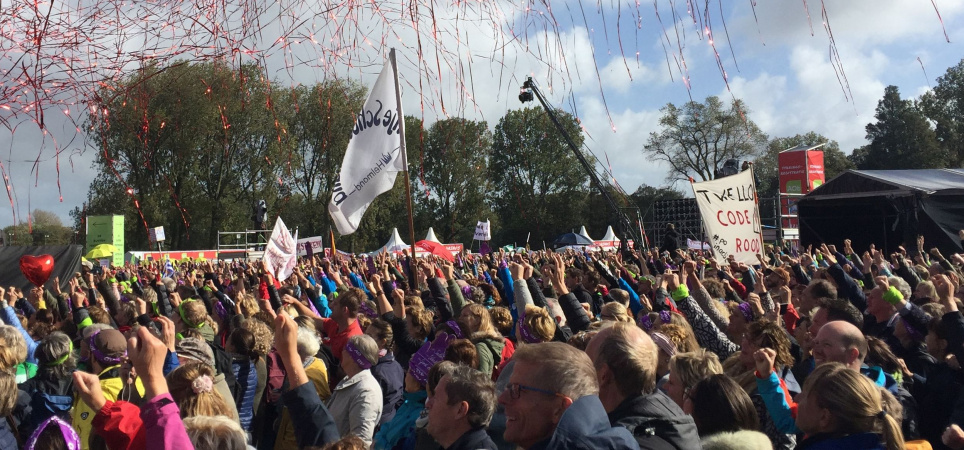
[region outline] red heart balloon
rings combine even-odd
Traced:
[[[28,255],[24,255],[20,260],[20,268],[25,278],[36,286],[42,286],[50,277],[54,268],[54,258],[50,255],[42,255],[38,256]]]

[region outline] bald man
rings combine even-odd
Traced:
[[[860,371],[868,350],[867,340],[859,328],[845,321],[831,321],[821,327],[812,341],[812,352],[816,366],[827,362],[839,362],[854,370]]]
[[[843,364],[852,370],[858,371],[868,377],[879,386],[889,391],[903,406],[902,430],[906,441],[919,438],[917,403],[908,391],[891,376],[878,366],[868,366],[863,364],[868,352],[867,339],[859,328],[848,322],[836,320],[827,323],[820,328],[812,343],[812,352],[815,364],[820,365],[824,363],[835,362]],[[785,389],[777,377],[770,376],[757,379],[758,392],[760,392],[776,424],[781,431],[792,430],[795,425],[791,424],[790,404],[781,402],[779,399]],[[766,394],[779,394],[775,396]]]

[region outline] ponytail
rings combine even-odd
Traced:
[[[881,437],[882,437],[887,450],[904,450],[904,440],[901,429],[901,424],[897,418],[886,412],[883,412],[880,426],[881,430]]]

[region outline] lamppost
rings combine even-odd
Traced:
[[[9,232],[8,235],[8,241],[9,239],[8,245],[14,245],[15,232]]]

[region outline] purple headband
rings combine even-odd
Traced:
[[[464,335],[461,329],[458,324],[455,320],[450,320],[445,323],[452,331],[457,339],[464,339]]]
[[[924,338],[919,331],[910,325],[907,321],[901,320],[909,336],[916,341],[923,341]]]
[[[664,310],[659,312],[660,319],[663,324],[667,324],[671,323],[672,313],[668,310]]]
[[[372,368],[372,363],[360,351],[351,341],[348,341],[344,349],[349,355],[356,364],[363,370]]]
[[[97,330],[88,339],[89,348],[91,353],[96,360],[106,365],[112,365],[119,364],[123,356],[126,356],[127,352],[125,351],[122,356],[114,357],[109,356],[102,352],[96,345],[95,341],[96,337],[102,330]]]
[[[370,305],[367,301],[362,301],[359,306],[359,311],[367,317],[373,319],[379,317],[376,311],[372,309]]]
[[[753,322],[753,315],[751,307],[749,303],[742,303],[738,305],[738,308],[741,312],[746,322]]]
[[[226,320],[228,317],[228,312],[224,306],[220,301],[216,301],[214,305],[214,309],[216,313],[222,320]]]
[[[519,315],[519,329],[521,337],[523,341],[529,344],[534,344],[541,343],[543,340],[536,336],[530,328],[525,322],[525,309],[523,308]]]
[[[64,439],[68,450],[81,450],[81,445],[80,438],[75,430],[67,423],[55,415],[40,424],[37,428],[31,435],[26,444],[23,450],[34,450],[38,439],[41,433],[50,425],[54,422],[59,428],[59,430]]]
[[[639,325],[647,331],[651,331],[654,325],[651,318],[649,314],[644,314],[638,321]],[[660,318],[661,323],[665,324],[669,324],[671,322],[672,314],[669,310],[663,310],[658,313]]]

